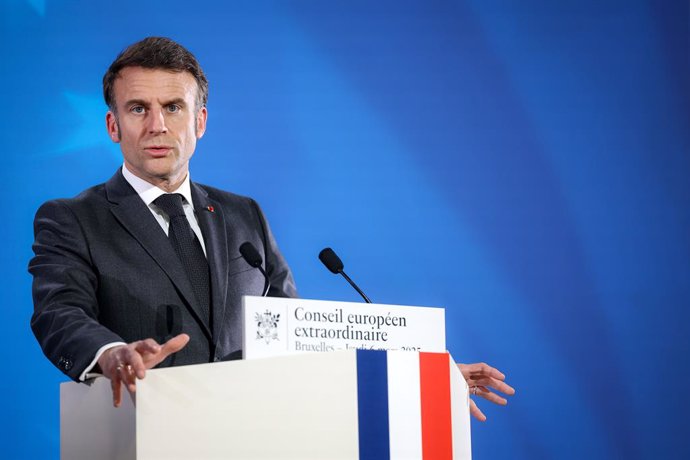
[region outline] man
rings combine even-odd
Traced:
[[[31,326],[46,356],[69,377],[80,382],[98,372],[111,380],[114,405],[120,405],[122,383],[133,393],[137,378],[144,378],[146,369],[156,366],[171,366],[233,359],[241,357],[240,305],[242,295],[261,295],[265,285],[264,277],[241,258],[238,247],[247,240],[261,252],[270,283],[269,296],[297,296],[292,274],[280,252],[260,208],[253,200],[189,181],[189,162],[206,127],[208,83],[195,57],[180,45],[166,38],[150,37],[130,46],[117,57],[104,76],[104,97],[109,109],[106,115],[107,134],[120,145],[125,163],[107,183],[86,190],[73,199],[49,201],[38,210],[35,221],[35,256],[28,267],[34,278],[33,290],[35,309]],[[501,373],[487,365],[460,366],[475,391],[500,404],[506,401],[488,390],[489,386],[510,393]]]
[[[112,381],[116,405],[120,400],[119,387],[124,380],[134,390],[134,377],[143,378],[145,369],[160,363],[164,366],[209,362],[241,356],[240,299],[245,294],[262,295],[265,278],[242,259],[237,248],[249,240],[263,256],[273,296],[296,296],[294,280],[255,201],[190,182],[188,167],[198,139],[205,133],[207,114],[207,80],[194,56],[172,40],[150,37],[129,47],[114,61],[104,78],[104,95],[109,108],[105,121],[111,139],[120,144],[125,164],[107,183],[91,188],[73,199],[50,201],[40,208],[35,219],[35,256],[29,267],[34,279],[35,312],[31,326],[47,357],[73,380],[84,380],[89,372],[101,372]],[[167,193],[179,193],[195,248],[202,261],[202,268],[187,267],[168,237],[172,219],[156,199]],[[205,273],[207,279],[200,282],[192,278]]]

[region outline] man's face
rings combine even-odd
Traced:
[[[197,82],[189,72],[174,72],[158,69],[147,69],[139,67],[126,67],[120,71],[119,76],[114,83],[114,102],[117,109],[117,116],[111,110],[105,115],[108,132],[112,140],[119,143],[124,157],[125,165],[130,172],[144,180],[169,191],[177,188],[187,175],[189,161],[195,149],[197,139],[201,138],[205,132],[207,113],[205,106],[196,111]]]

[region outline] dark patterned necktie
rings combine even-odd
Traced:
[[[208,263],[203,251],[199,240],[193,231],[185,214],[182,203],[183,196],[179,194],[163,194],[152,202],[169,216],[169,228],[168,237],[183,266],[192,285],[202,318],[211,329],[210,294],[210,279]]]

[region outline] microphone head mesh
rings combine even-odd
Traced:
[[[256,268],[260,267],[263,261],[261,256],[257,250],[251,242],[246,242],[241,245],[239,249],[242,256],[249,265]]]
[[[319,254],[319,258],[324,265],[334,274],[339,274],[345,268],[341,260],[335,253],[331,248],[324,248]]]

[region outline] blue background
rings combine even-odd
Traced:
[[[446,306],[448,347],[458,361],[486,361],[504,370],[517,393],[506,408],[482,405],[490,420],[485,424],[473,423],[473,448],[476,459],[609,459],[690,458],[690,103],[688,1],[482,1],[82,2],[62,0],[3,0],[0,9],[0,126],[2,237],[2,380],[2,459],[57,459],[59,450],[58,383],[65,379],[42,355],[28,327],[32,308],[29,273],[33,212],[46,199],[72,196],[88,186],[107,180],[121,163],[120,151],[106,136],[100,79],[120,49],[147,35],[171,36],[196,53],[210,80],[209,125],[192,162],[192,179],[255,197],[263,205],[304,297],[358,301],[355,291],[323,268],[315,256],[323,246],[332,246],[343,257],[347,270],[376,303]]]

